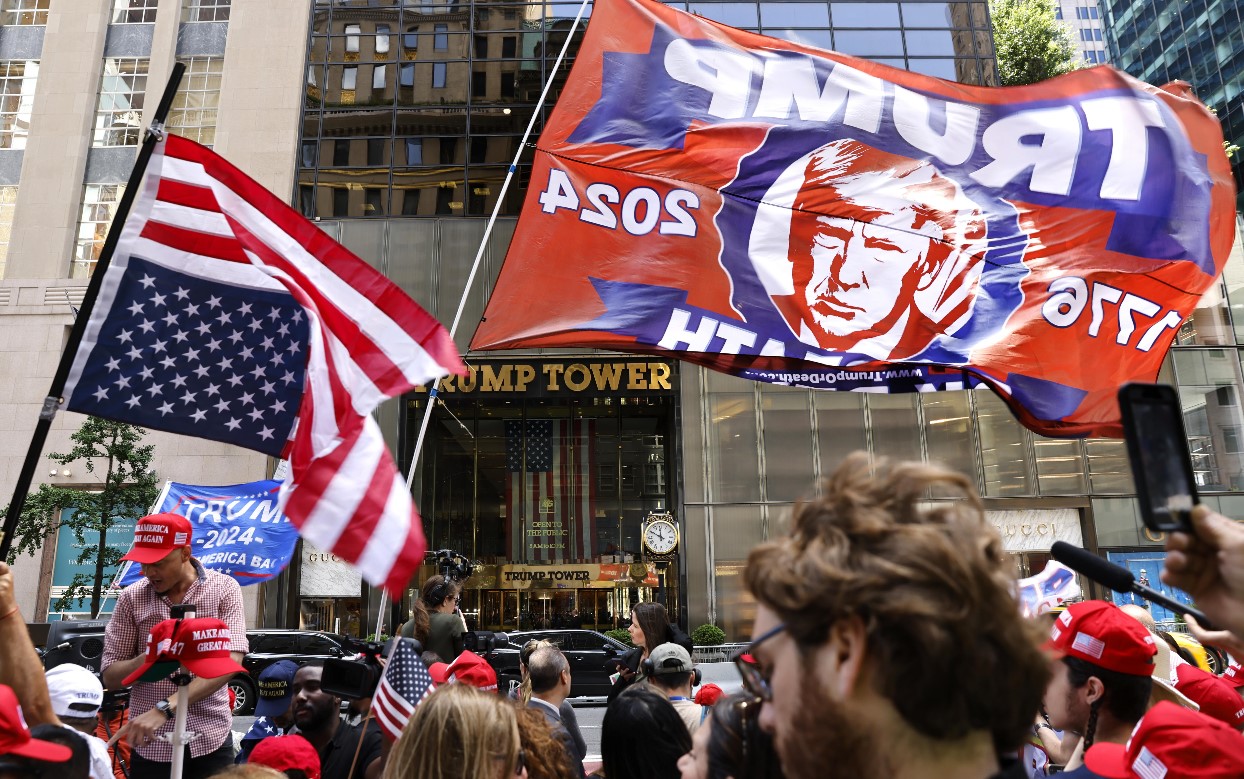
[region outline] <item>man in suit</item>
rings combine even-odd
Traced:
[[[540,647],[529,657],[528,672],[531,683],[531,698],[527,705],[536,708],[545,715],[557,736],[561,739],[580,777],[584,777],[583,762],[585,755],[576,745],[563,721],[559,710],[571,691],[571,677],[569,665],[563,653],[554,646]]]

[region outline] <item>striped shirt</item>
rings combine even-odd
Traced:
[[[171,600],[155,592],[145,578],[123,589],[107,627],[101,666],[105,669],[116,662],[129,660],[145,652],[147,636],[155,625],[171,617]],[[197,559],[191,558],[198,576],[180,603],[196,605],[195,617],[214,617],[226,623],[232,635],[231,651],[245,653],[248,649],[245,633],[245,618],[240,588],[233,578],[204,568]],[[210,696],[190,705],[187,714],[187,730],[200,734],[190,744],[191,757],[199,757],[217,750],[229,735],[232,719],[227,688],[223,687]],[[177,687],[168,679],[149,683],[137,682],[133,685],[130,700],[130,717],[139,716],[154,707],[159,700],[171,698]],[[143,757],[151,761],[172,762],[172,746],[166,740],[158,739],[136,750]],[[156,732],[160,735],[172,732],[175,721],[171,719]]]

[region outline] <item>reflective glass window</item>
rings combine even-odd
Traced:
[[[828,5],[820,3],[761,2],[760,7],[760,22],[763,27],[829,27]]]
[[[770,385],[761,387],[761,420],[765,458],[766,499],[770,501],[778,500],[791,501],[812,495],[814,487],[812,448],[812,432],[809,391]]]
[[[1040,492],[1044,495],[1077,495],[1087,493],[1085,478],[1085,469],[1082,456],[1082,442],[1078,440],[1052,439],[1034,435],[1034,449]]]
[[[831,4],[833,24],[834,28],[859,28],[900,27],[898,4],[882,2],[836,2]]]
[[[949,30],[913,30],[906,33],[907,52],[909,56],[953,56],[957,54],[972,54],[970,38],[964,41],[965,45],[957,48],[954,38]]]
[[[924,418],[928,462],[938,464],[968,476],[975,484],[977,471],[975,452],[972,439],[970,396],[968,392],[939,392],[920,395]]]
[[[1118,439],[1086,439],[1085,446],[1088,463],[1091,488],[1094,494],[1127,493],[1132,492],[1134,488],[1125,442]]]
[[[870,394],[867,398],[872,431],[872,451],[875,456],[901,460],[922,460],[920,437],[920,428],[917,411],[918,396],[914,394]]]
[[[829,50],[833,47],[830,30],[801,29],[766,29],[765,34],[774,37],[800,44]]]
[[[1036,489],[1029,472],[1025,446],[1026,432],[1003,401],[990,390],[978,390],[973,392],[976,409],[980,450],[984,470],[983,477],[985,495],[996,497],[1030,495],[1035,494]]]
[[[934,28],[951,27],[953,23],[950,8],[950,4],[942,2],[935,2],[931,3],[901,3],[903,26],[910,28]]]
[[[817,436],[821,479],[827,476],[852,452],[868,450],[867,431],[864,419],[864,394],[848,392],[814,392],[812,396],[816,418]]]
[[[902,33],[898,30],[836,30],[834,34],[834,49],[841,53],[859,56],[886,55],[903,55]]]
[[[753,3],[724,2],[712,3],[698,3],[694,2],[689,4],[689,11],[730,26],[742,28],[750,28],[759,26],[757,6]]]
[[[1178,389],[1184,413],[1184,421],[1195,478],[1199,489],[1207,491],[1244,490],[1244,455],[1240,451],[1240,436],[1244,428],[1244,414],[1241,410],[1239,387],[1244,386],[1239,355],[1235,349],[1180,349],[1172,350],[1171,357],[1178,380]]]
[[[953,81],[958,79],[959,73],[954,59],[936,58],[911,58],[909,62],[909,69],[914,72]]]

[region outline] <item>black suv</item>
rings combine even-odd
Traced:
[[[595,631],[580,629],[564,630],[544,630],[513,632],[508,633],[508,646],[499,646],[483,655],[497,673],[499,686],[503,693],[517,686],[521,679],[519,667],[519,654],[523,645],[533,639],[548,640],[560,648],[569,662],[572,679],[571,697],[606,697],[613,686],[608,677],[617,670],[606,663],[619,657],[629,649],[626,645]]]
[[[348,648],[346,637],[336,634],[314,631],[278,629],[258,629],[246,632],[249,649],[242,662],[248,673],[235,675],[228,683],[235,695],[233,711],[235,716],[249,716],[255,709],[258,677],[263,670],[275,662],[288,659],[300,663],[310,660],[353,657],[355,653]]]

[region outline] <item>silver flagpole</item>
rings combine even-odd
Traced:
[[[466,281],[462,295],[449,331],[452,340],[455,335],[463,314],[468,297],[504,198],[517,167],[519,160],[550,90],[552,83],[564,60],[574,35],[577,31],[589,0],[582,0],[571,29],[565,40],[547,80],[505,177]],[[409,490],[412,485],[433,409],[437,398],[436,382],[429,389],[429,402],[422,419],[406,481]],[[383,623],[387,592],[382,590],[376,633],[378,639]]]

